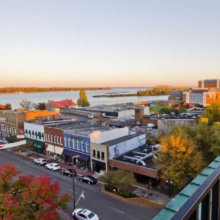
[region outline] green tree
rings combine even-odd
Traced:
[[[127,188],[131,186],[135,183],[135,179],[133,173],[124,170],[120,170],[120,169],[116,171],[110,171],[105,174],[103,178],[105,183],[109,184],[107,185],[113,186],[117,188],[118,192],[121,190],[126,190]]]
[[[185,113],[186,112],[186,108],[185,107],[181,107],[183,108],[180,108],[179,113]]]
[[[90,106],[90,102],[89,104],[88,99],[84,88],[81,88],[79,95],[79,99],[77,101],[77,105],[80,107],[85,107]]]
[[[158,158],[154,160],[155,164],[161,169],[163,179],[172,181],[176,189],[178,190],[182,189],[185,185],[191,178],[195,178],[201,171],[204,166],[202,154],[198,151],[197,147],[188,133],[190,128],[184,127],[177,127],[172,131],[170,135],[164,135],[161,139],[161,143],[162,147],[158,152]]]

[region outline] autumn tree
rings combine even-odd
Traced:
[[[211,125],[215,123],[216,122],[220,122],[220,102],[216,102],[211,105],[206,107],[206,111],[204,115],[203,116],[203,117],[208,118],[208,122],[210,126]]]
[[[158,158],[154,160],[155,164],[161,169],[163,179],[173,181],[174,185],[178,190],[182,189],[185,185],[191,178],[195,178],[201,171],[204,166],[201,152],[198,151],[197,147],[193,141],[189,134],[189,127],[178,127],[172,130],[171,135],[166,135],[161,138],[161,144],[162,146],[158,152]]]
[[[80,107],[85,107],[90,106],[90,102],[89,104],[88,99],[84,88],[81,88],[79,95],[79,99],[77,101],[77,105]]]
[[[116,171],[110,171],[105,174],[103,178],[105,182],[109,185],[113,186],[117,188],[118,192],[121,190],[125,190],[129,187],[133,185],[135,182],[134,174],[131,172],[126,171],[124,170],[120,170],[120,169]]]
[[[8,163],[0,167],[0,219],[8,219],[12,220],[23,219],[31,219],[35,220],[39,219],[44,220],[59,220],[59,215],[56,209],[65,209],[70,199],[70,195],[64,195],[60,196],[60,185],[57,181],[52,183],[52,179],[45,175],[38,177],[32,175],[24,176],[17,176],[21,173],[16,166]]]
[[[20,106],[25,110],[29,111],[33,109],[34,108],[36,104],[33,103],[33,102],[26,100],[22,100],[22,102],[20,102]]]

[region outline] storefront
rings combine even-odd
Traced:
[[[80,156],[76,158],[75,157],[73,162],[75,166],[83,167],[85,169],[91,170],[90,169],[90,155],[81,153],[82,152],[71,151],[73,150],[64,149],[63,153],[65,162],[72,162],[72,157]]]
[[[93,170],[95,172],[100,173],[100,171],[106,171],[106,163],[95,160],[92,160]]]
[[[55,145],[48,145],[46,149],[47,153],[47,156],[53,155],[54,157],[54,155],[59,156],[63,155],[63,151],[64,149]]]

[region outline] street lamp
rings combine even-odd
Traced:
[[[171,196],[171,187],[173,186],[173,182],[168,180],[166,180],[166,182],[169,187],[169,199]]]
[[[77,155],[73,157],[72,158],[72,168],[73,182],[73,213],[75,210],[75,189],[74,174],[74,158],[78,158],[81,156]],[[74,213],[73,219],[76,220],[76,217]]]

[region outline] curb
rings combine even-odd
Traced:
[[[158,208],[164,208],[165,206],[164,204],[160,204],[150,200],[141,198],[124,198],[122,197],[109,192],[104,189],[104,185],[102,183],[101,190],[103,193],[120,200],[123,202],[135,204],[138,204],[140,206],[147,207],[152,206],[156,206]],[[145,203],[147,202],[148,204]]]

